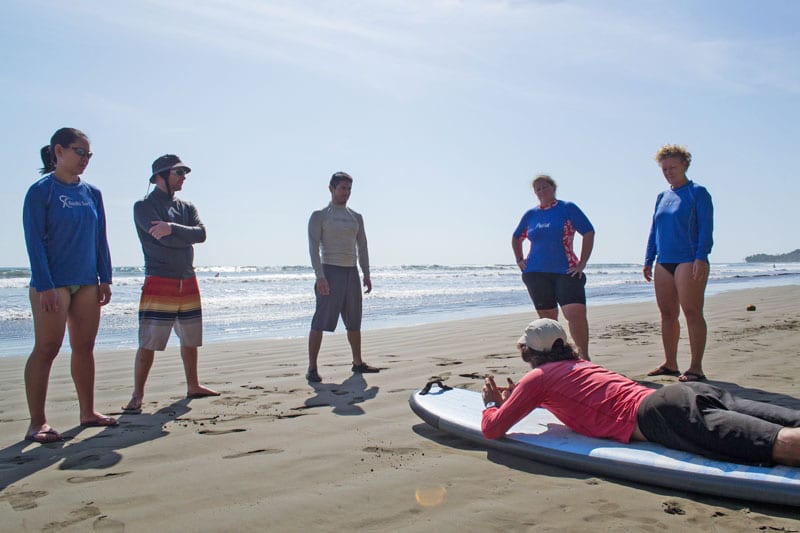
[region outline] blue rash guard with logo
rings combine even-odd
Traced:
[[[698,259],[707,262],[713,243],[713,206],[711,197],[706,189],[692,181],[674,189],[666,190],[659,194],[656,204],[646,250],[645,265],[652,266],[657,256],[659,263],[688,263]]]
[[[513,234],[514,238],[521,240],[528,238],[531,244],[524,272],[542,272],[560,274],[566,274],[569,268],[576,265],[579,261],[573,250],[573,240],[575,231],[582,235],[595,229],[584,213],[572,202],[558,200],[552,205],[545,208],[536,206],[525,213]]]
[[[53,174],[48,174],[32,185],[26,195],[23,208],[23,223],[26,245],[30,261],[32,276],[30,285],[38,292],[71,285],[95,285],[99,283],[112,283],[112,272],[110,255],[106,232],[106,222],[102,196],[98,189],[82,181],[75,183],[64,183],[56,179]]]

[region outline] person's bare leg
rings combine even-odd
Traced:
[[[132,411],[137,411],[141,409],[143,401],[145,384],[154,361],[154,351],[142,348],[138,348],[135,358],[134,379],[134,387],[130,401],[123,408],[123,410]]]
[[[800,428],[791,428],[785,427],[779,431],[773,447],[772,457],[775,463],[791,466],[800,466]]]
[[[95,371],[95,363],[93,351],[100,320],[100,307],[98,303],[98,286],[84,286],[71,296],[67,323],[69,330],[72,353],[71,358],[71,374],[76,387],[79,402],[80,424],[91,424],[114,425],[113,419],[95,410],[94,405]]]
[[[539,318],[546,318],[554,320],[558,320],[559,315],[558,308],[554,308],[550,309],[537,310],[537,315],[538,313]]]
[[[308,346],[308,352],[309,360],[308,371],[317,370],[317,365],[318,357],[321,347],[323,336],[323,331],[319,330],[315,330],[311,329],[309,333]]]
[[[692,263],[686,263],[678,266],[675,273],[675,283],[679,298],[680,306],[685,318],[689,337],[691,355],[690,368],[686,371],[699,376],[703,376],[702,362],[707,338],[707,326],[703,315],[704,295],[707,279],[698,280],[692,279]]]
[[[191,398],[196,398],[210,396],[220,396],[219,392],[204,386],[199,383],[198,372],[198,348],[181,346],[180,352],[181,352],[187,384],[187,396]]]
[[[70,297],[69,292],[66,288],[56,289],[59,293],[60,307],[57,312],[45,312],[41,310],[39,295],[33,287],[29,291],[31,303],[35,336],[34,347],[26,363],[24,374],[27,401],[30,415],[30,422],[26,435],[43,434],[53,430],[47,423],[45,408],[49,377],[53,362],[58,353],[62,344],[66,326]],[[54,433],[54,440],[58,436]]]
[[[562,307],[563,314],[568,322],[570,332],[572,339],[576,346],[582,359],[590,360],[589,353],[589,328],[586,308],[585,304],[574,303],[576,304],[568,304]]]
[[[361,351],[361,334],[360,330],[358,331],[347,331],[347,338],[351,348],[353,359],[353,365],[357,366],[363,364],[362,356]]]
[[[679,314],[679,299],[673,276],[661,265],[657,263],[654,273],[654,282],[656,298],[661,317],[661,335],[665,358],[662,367],[671,370],[678,370],[677,353],[680,333]]]

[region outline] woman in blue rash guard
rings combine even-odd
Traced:
[[[658,194],[647,245],[643,273],[645,280],[654,282],[656,298],[661,316],[661,333],[665,357],[663,364],[647,374],[651,376],[661,375],[678,376],[679,381],[701,381],[706,379],[702,366],[707,334],[707,328],[703,313],[705,290],[709,274],[708,258],[713,244],[713,208],[711,196],[706,189],[688,178],[686,172],[690,165],[692,156],[684,146],[670,144],[660,147],[655,157],[670,188]],[[679,313],[682,309],[688,330],[691,357],[689,369],[681,374],[678,368],[677,353],[680,334]]]
[[[568,323],[571,336],[581,358],[589,360],[588,342],[589,336],[585,292],[586,276],[583,272],[593,249],[595,231],[590,221],[576,204],[555,199],[557,183],[548,175],[540,174],[531,183],[540,205],[526,211],[513,234],[512,245],[516,263],[522,272],[522,277],[539,317],[557,320],[560,307]],[[582,235],[580,258],[573,252],[573,237],[576,232]],[[526,238],[530,241],[530,249],[527,258],[523,255],[523,242]]]
[[[71,371],[78,395],[81,426],[114,426],[117,421],[96,411],[94,407],[94,389],[95,369],[93,349],[100,319],[100,307],[110,302],[112,274],[103,203],[100,191],[80,179],[92,156],[89,141],[85,134],[73,128],[60,128],[53,136],[49,144],[41,149],[44,176],[28,188],[23,207],[23,225],[32,274],[29,292],[34,326],[35,344],[24,371],[27,398],[31,420],[24,439],[32,442],[47,443],[60,441],[62,436],[47,423],[45,407],[49,377],[53,362],[59,352],[67,327],[71,348]]]

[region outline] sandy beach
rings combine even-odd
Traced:
[[[219,398],[186,399],[183,372],[176,349],[157,354],[141,414],[121,414],[132,385],[133,351],[97,352],[96,403],[99,410],[119,417],[120,427],[83,429],[78,424],[77,398],[69,373],[69,353],[59,355],[50,382],[48,413],[50,423],[70,440],[43,446],[22,441],[28,420],[23,379],[24,356],[0,358],[0,531],[333,531],[337,530],[398,531],[579,531],[660,531],[672,528],[693,531],[800,531],[800,510],[707,496],[588,475],[485,450],[440,432],[422,422],[408,407],[408,396],[435,376],[452,386],[480,390],[484,373],[520,378],[526,369],[513,347],[526,323],[536,317],[529,313],[364,332],[364,360],[382,369],[381,374],[353,375],[350,371],[350,355],[344,334],[326,335],[320,357],[321,384],[307,384],[303,376],[307,362],[305,339],[234,342],[206,346],[201,350],[200,375],[204,383],[223,392]],[[747,396],[800,409],[800,285],[724,293],[707,299],[708,345],[704,365],[709,381]],[[662,362],[658,310],[654,302],[589,308],[592,360],[637,380],[670,383],[675,377],[645,378],[645,373]],[[682,368],[688,366],[688,342],[684,328],[679,358]]]

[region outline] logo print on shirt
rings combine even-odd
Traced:
[[[540,223],[537,223],[535,227],[536,229],[540,229],[549,228],[551,224],[550,222],[544,223]]]
[[[59,196],[59,200],[62,204],[62,208],[86,207],[92,205],[86,200],[77,200],[73,199],[66,195]]]
[[[173,206],[172,206],[168,209],[167,213],[169,217],[173,220],[177,218],[179,214],[179,211]]]

